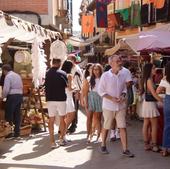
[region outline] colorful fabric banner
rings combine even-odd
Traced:
[[[115,14],[109,14],[108,17],[108,26],[107,31],[110,32],[114,31],[116,26],[118,26],[118,22],[116,18]]]
[[[132,2],[131,7],[131,25],[134,26],[140,26],[141,24],[141,8],[139,0],[138,3]]]
[[[96,0],[99,2],[106,4],[106,5],[114,1],[115,0],[111,1],[113,0]]]
[[[96,0],[96,13],[97,27],[102,28],[107,28],[108,25],[107,20],[107,5],[101,2],[99,1],[101,0]]]
[[[94,31],[94,20],[93,15],[83,15],[82,18],[82,33],[93,33]]]
[[[115,0],[116,3],[114,4],[116,4],[115,9],[117,10],[129,8],[131,4],[131,0]]]
[[[163,8],[165,4],[165,0],[155,0],[154,4],[155,8],[159,9]]]

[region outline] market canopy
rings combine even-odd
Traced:
[[[132,49],[122,38],[120,41],[119,39],[119,42],[113,47],[105,50],[104,56],[105,55],[106,56],[110,56],[117,53],[117,52],[122,53],[133,55],[134,55],[138,54],[134,51]]]
[[[144,50],[147,51],[159,51],[165,49],[170,48],[170,24],[167,24],[160,27],[152,29],[153,30],[143,31],[136,35],[132,35],[131,37],[124,38],[119,41],[117,45],[116,45],[112,48],[108,49],[105,51],[105,55],[111,55],[115,53],[125,44],[127,44],[134,52],[138,54],[139,52]]]
[[[144,50],[161,49],[167,48],[170,47],[170,24],[167,24],[160,27],[156,28],[155,28],[151,30],[147,31],[143,31],[136,35],[128,38],[125,38],[124,41],[136,52],[138,52]]]
[[[39,25],[31,23],[16,17],[7,14],[0,11],[0,44],[7,42],[7,40],[11,38],[15,38],[16,40],[29,43],[33,43],[35,39],[36,38],[43,42],[44,40],[53,38],[54,39],[55,39],[60,36],[60,33],[58,32],[52,31],[44,28]]]
[[[73,46],[78,47],[82,47],[87,46],[91,44],[97,40],[101,37],[103,33],[101,33],[93,37],[86,40],[81,39],[77,37],[71,37],[67,40],[66,41],[67,44],[71,44]]]

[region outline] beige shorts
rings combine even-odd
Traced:
[[[111,111],[109,110],[103,109],[104,125],[104,127],[103,125],[104,129],[110,129],[112,128],[112,124],[114,119],[116,120],[117,128],[126,128],[126,110],[115,111]]]
[[[56,117],[57,115],[61,116],[65,116],[66,114],[66,101],[48,101],[47,104],[48,111],[49,117]]]

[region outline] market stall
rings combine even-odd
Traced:
[[[40,107],[32,108],[37,112],[41,113],[41,117],[44,125],[44,129],[46,130],[45,125],[45,120],[44,113],[41,100],[42,95],[39,90],[39,86],[43,83],[43,81],[47,67],[46,64],[46,56],[43,47],[43,43],[45,43],[45,40],[57,40],[62,37],[59,32],[52,31],[44,28],[39,25],[34,24],[13,16],[7,14],[0,10],[0,55],[3,54],[3,47],[10,39],[16,43],[10,46],[14,47],[15,46],[19,48],[19,50],[15,50],[14,59],[14,68],[16,72],[20,74],[23,80],[24,88],[24,97],[27,97],[26,102],[26,107],[22,107],[23,110],[28,111],[31,109],[31,107],[28,108],[28,104],[32,96],[36,97],[36,101],[38,100]],[[2,132],[5,126],[2,121],[0,129],[0,136],[3,137]],[[23,43],[27,44],[27,46],[24,50],[19,46]],[[3,110],[1,106],[1,115]],[[4,136],[9,133],[5,132]],[[0,120],[4,119],[2,116]],[[37,104],[34,102],[35,106]]]

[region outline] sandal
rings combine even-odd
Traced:
[[[144,144],[144,150],[147,151],[151,150],[151,147],[148,141],[145,141]]]
[[[152,151],[155,152],[159,152],[160,150],[158,146],[156,145],[158,144],[153,143],[152,146]]]
[[[167,150],[162,150],[161,153],[163,157],[167,157],[169,154]]]

